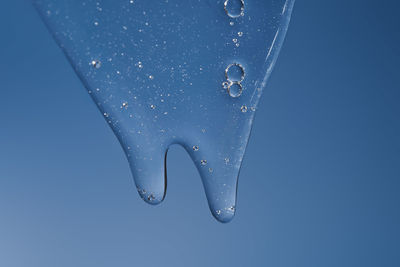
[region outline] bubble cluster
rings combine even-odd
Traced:
[[[225,76],[227,81],[223,82],[223,88],[227,90],[230,96],[235,98],[240,96],[243,92],[243,88],[242,83],[245,77],[245,72],[244,68],[241,64],[237,63],[231,63],[225,70]]]

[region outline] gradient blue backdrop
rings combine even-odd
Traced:
[[[0,8],[0,188],[0,267],[173,266],[288,266],[333,266],[400,266],[400,104],[399,64],[400,60],[399,1],[337,0],[333,1],[297,0],[286,41],[260,106],[240,176],[237,217],[229,224],[221,224],[214,220],[209,212],[199,176],[192,162],[181,147],[173,147],[168,154],[168,191],[165,203],[155,207],[145,204],[136,193],[127,162],[118,142],[28,0],[1,1]]]

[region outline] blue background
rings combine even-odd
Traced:
[[[398,1],[337,0],[333,1],[297,0],[286,41],[261,102],[242,169],[239,183],[237,215],[230,224],[219,224],[209,213],[200,178],[193,164],[182,148],[173,146],[168,155],[168,189],[166,201],[158,206],[149,206],[140,199],[133,184],[128,164],[118,142],[28,0],[2,1],[0,8],[0,113],[2,117],[0,128],[0,266],[14,267],[81,266],[388,266],[400,266],[400,118],[400,91],[399,70],[400,48]]]

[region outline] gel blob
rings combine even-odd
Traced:
[[[127,156],[137,189],[143,200],[151,204],[158,204],[164,199],[166,191],[166,154],[170,145],[178,144],[184,147],[194,162],[201,176],[211,212],[218,221],[229,222],[236,212],[236,193],[238,176],[258,103],[282,44],[289,22],[294,0],[162,0],[158,1],[140,0],[89,0],[81,1],[59,0],[36,0],[34,3],[53,36],[66,55],[104,117],[119,140]]]

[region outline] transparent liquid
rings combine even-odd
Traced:
[[[35,0],[35,4],[46,24],[65,53],[104,117],[118,138],[127,156],[139,194],[149,204],[158,204],[164,199],[166,187],[166,153],[171,144],[181,144],[189,153],[201,175],[211,212],[220,222],[228,222],[233,218],[236,208],[236,194],[238,175],[248,140],[255,111],[260,97],[278,54],[288,25],[294,0],[249,0],[245,1],[177,0],[152,1],[144,0],[91,0],[81,1],[59,0]]]

